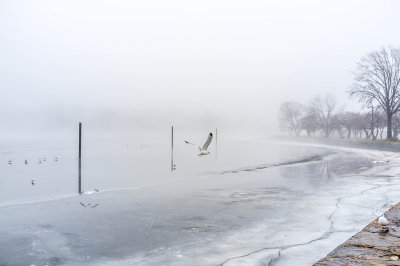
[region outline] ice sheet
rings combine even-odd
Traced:
[[[232,152],[235,148],[230,144],[220,151],[233,153],[229,156],[216,159],[191,157],[184,152],[176,154],[180,171],[172,172],[158,168],[149,170],[142,164],[131,166],[135,173],[125,174],[129,169],[129,158],[135,157],[129,152],[123,153],[121,147],[106,155],[99,153],[99,149],[86,150],[86,156],[99,154],[84,171],[89,180],[85,181],[85,187],[99,188],[101,192],[75,196],[69,196],[55,200],[36,202],[30,196],[31,204],[17,204],[4,201],[0,211],[0,264],[11,265],[27,264],[112,265],[310,265],[360,229],[398,200],[400,162],[395,153],[321,147],[312,147],[265,143],[236,143],[250,148],[241,162],[241,156]],[[112,158],[126,162],[113,162],[113,165],[94,165],[103,158],[105,163]],[[290,164],[279,164],[284,161],[315,157],[319,158]],[[109,180],[104,178],[115,168],[118,177]],[[161,158],[155,159],[158,155],[151,158],[156,166],[164,165]],[[137,179],[136,173],[141,171],[149,174]],[[156,149],[146,148],[149,152],[141,153],[150,156]],[[266,164],[280,166],[261,168],[257,166]],[[96,179],[89,173],[96,173],[102,178]],[[249,171],[224,171],[244,168]],[[24,168],[21,164],[6,167]],[[66,189],[70,194],[76,188],[71,184],[71,190]],[[40,195],[52,189],[50,185]],[[372,164],[373,159],[384,162]],[[156,175],[160,172],[166,173],[161,177]],[[32,189],[40,188],[40,182]]]

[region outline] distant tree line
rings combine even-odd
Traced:
[[[351,112],[340,110],[337,106],[337,102],[334,96],[329,94],[321,95],[317,95],[307,106],[297,102],[284,102],[281,106],[279,112],[280,127],[291,135],[296,136],[304,135],[311,136],[316,136],[316,135],[328,137],[336,135],[342,138],[363,138],[375,140],[378,138],[383,139],[384,137],[383,133],[386,132],[385,138],[391,140],[397,140],[400,130],[400,49],[390,48],[381,49],[370,53],[363,57],[359,63],[357,69],[354,73],[354,82],[351,88],[348,92],[350,96],[356,97],[363,105],[367,111],[359,112]]]

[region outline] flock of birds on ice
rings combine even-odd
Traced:
[[[100,203],[96,203],[94,204],[90,203],[86,203],[86,204],[80,201],[81,202],[79,202],[82,207],[88,207],[93,208],[97,207]],[[48,161],[46,157],[44,157],[38,159],[37,163],[40,164],[44,163]],[[83,192],[83,194],[87,194],[89,195],[96,192],[100,192],[99,191],[98,189],[95,189],[92,191]],[[32,179],[31,182],[32,187],[33,187],[37,184],[36,183],[35,179]],[[25,159],[24,162],[25,165],[27,165],[31,163],[31,161],[27,159]],[[55,157],[53,158],[54,162],[58,162],[59,161],[59,157]],[[15,164],[14,163],[13,160],[8,160],[8,164],[11,165]]]
[[[42,164],[42,162],[46,162],[47,160],[47,158],[45,157],[43,158],[39,158],[38,160],[38,164]],[[25,165],[28,165],[29,163],[28,159],[25,159],[24,162]],[[11,165],[13,165],[13,160],[8,160],[8,164]],[[54,157],[54,161],[57,162],[59,161],[58,157]]]
[[[42,164],[42,162],[47,162],[47,158],[45,157],[41,158],[38,159],[38,164]],[[35,184],[35,180],[33,178],[31,181],[31,184],[34,188]],[[25,165],[28,165],[29,163],[28,159],[25,159],[24,162]],[[54,162],[58,162],[59,160],[59,158],[58,157],[54,157]],[[13,165],[13,161],[12,160],[8,160],[8,163],[9,165]]]

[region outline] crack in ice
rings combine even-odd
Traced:
[[[280,260],[281,256],[281,252],[290,248],[295,247],[308,245],[317,241],[323,240],[328,238],[331,234],[336,233],[347,233],[354,232],[354,229],[350,230],[334,230],[334,224],[333,217],[337,211],[339,207],[340,202],[344,199],[349,198],[356,196],[357,195],[351,195],[347,196],[344,196],[337,198],[334,211],[327,217],[330,222],[330,226],[328,230],[321,236],[304,243],[295,244],[282,246],[268,247],[263,248],[250,252],[246,254],[226,259],[226,260],[218,265],[222,266],[231,261],[242,258],[247,257],[260,252],[269,250],[278,249],[278,256],[270,260],[266,265],[271,266],[276,264]],[[372,185],[372,187],[361,191],[357,196],[363,196],[366,192],[381,188],[384,185]]]

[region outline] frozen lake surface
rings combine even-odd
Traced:
[[[0,265],[172,265],[311,265],[398,201],[400,161],[396,153],[284,143],[238,141],[220,142],[216,159],[214,145],[209,148],[212,155],[198,158],[196,149],[180,141],[176,141],[175,158],[177,171],[171,173],[168,140],[89,139],[83,148],[83,186],[85,191],[101,191],[77,196],[77,153],[75,145],[49,143],[46,149],[33,146],[19,148],[1,147],[0,160]]]

